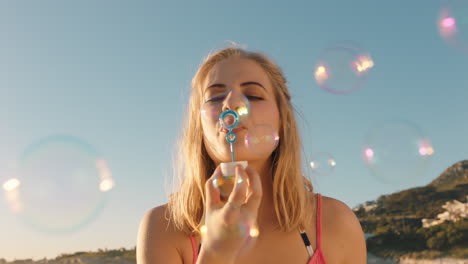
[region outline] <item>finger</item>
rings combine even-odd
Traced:
[[[252,181],[247,175],[247,189],[246,202],[248,199],[252,194]]]
[[[238,209],[245,201],[246,194],[247,188],[247,184],[246,179],[247,177],[244,170],[241,165],[237,165],[235,170],[236,176],[235,181],[236,181],[227,203],[230,203],[229,208],[236,209]]]
[[[205,185],[206,201],[206,205],[207,209],[211,209],[213,208],[220,203],[220,195],[219,190],[215,187],[213,183],[217,181],[221,173],[220,167],[218,166],[215,170],[211,177],[206,181]]]
[[[260,205],[263,193],[262,190],[262,186],[260,177],[258,173],[252,167],[248,167],[246,168],[246,172],[249,182],[249,192],[250,194],[248,198],[245,206],[251,213],[255,213],[257,212]]]

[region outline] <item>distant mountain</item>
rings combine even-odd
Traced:
[[[105,250],[100,249],[96,252],[78,252],[71,254],[63,254],[54,259],[46,259],[34,260],[30,259],[16,260],[9,262],[5,260],[0,258],[0,264],[136,264],[136,248],[130,249],[121,248],[119,249],[110,250],[104,249]]]
[[[387,195],[382,195],[374,202],[367,202],[353,209],[360,221],[365,233],[375,234],[375,236],[367,240],[368,248],[370,252],[382,257],[400,257],[408,254],[419,257],[454,256],[464,258],[468,257],[468,241],[468,225],[468,218],[457,222],[445,222],[439,225],[428,228],[422,227],[422,218],[434,219],[446,210],[441,206],[456,199],[463,203],[467,202],[468,192],[468,160],[463,160],[447,168],[441,175],[425,186],[412,188]]]
[[[458,162],[453,165],[445,170],[442,174],[431,182],[428,186],[432,186],[438,189],[445,189],[453,187],[460,184],[468,184],[468,160],[465,160]]]
[[[439,176],[430,183],[421,187],[416,187],[386,195],[382,195],[376,199],[376,205],[371,206],[371,202],[367,202],[353,209],[361,220],[365,222],[371,219],[376,219],[380,217],[397,218],[408,218],[420,220],[423,218],[435,218],[437,214],[441,213],[445,210],[442,207],[446,202],[454,200],[465,202],[468,194],[468,160],[464,160],[454,164],[447,169]],[[368,233],[376,232],[372,228],[365,231]]]
[[[456,189],[463,190],[463,189],[468,190],[468,160],[463,160],[456,163],[445,170],[436,178],[431,182],[425,186],[412,188],[388,195],[381,195],[378,199],[365,202],[354,207],[353,210],[356,211],[361,207],[362,207],[367,211],[374,208],[373,204],[377,204],[379,200],[382,206],[383,200],[392,196],[394,197],[404,195],[410,193],[419,193],[425,195],[425,193],[432,193],[436,191],[442,192],[448,190],[452,190]],[[443,202],[448,199],[456,199],[460,197],[446,197]]]

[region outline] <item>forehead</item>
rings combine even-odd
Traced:
[[[267,74],[261,66],[256,62],[252,60],[243,58],[234,58],[230,59],[227,59],[220,62],[213,66],[213,67],[209,72],[206,78],[205,83],[205,87],[211,84],[216,83],[222,83],[228,85],[238,84],[243,82],[250,81],[255,81],[261,83],[267,90],[271,90],[271,84]]]

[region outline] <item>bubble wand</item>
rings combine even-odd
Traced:
[[[237,138],[236,134],[231,131],[238,125],[239,121],[239,116],[235,111],[229,110],[227,110],[222,112],[219,118],[219,120],[223,127],[227,129],[229,131],[226,136],[226,141],[230,143],[231,159],[233,163],[235,161],[234,148],[233,144],[236,140]],[[233,120],[232,124],[226,124],[225,119],[228,115],[232,116]]]
[[[248,165],[248,161],[235,161],[234,143],[237,139],[237,135],[233,131],[234,128],[236,128],[240,121],[240,116],[237,111],[230,110],[226,110],[221,113],[219,117],[219,121],[224,128],[228,130],[228,132],[225,138],[230,145],[231,158],[231,162],[224,162],[220,163],[222,175],[220,178],[213,181],[213,185],[220,191],[221,196],[227,198],[232,190],[235,180],[235,166],[241,165],[245,169]],[[242,182],[242,179],[238,179],[239,183]]]
[[[233,143],[236,141],[237,137],[233,130],[235,128],[236,128],[239,122],[239,115],[236,111],[230,110],[226,110],[221,113],[219,119],[220,122],[223,127],[228,130],[228,132],[225,138],[230,145],[231,157],[231,162],[223,163],[219,164],[221,165],[222,177],[213,180],[213,185],[218,188],[222,197],[227,198],[232,190],[234,183],[235,178],[235,174],[234,170],[237,165],[241,165],[245,169],[249,163],[246,161],[235,161],[234,148]],[[238,230],[248,230],[247,235],[249,238],[246,242],[252,243],[255,241],[254,238],[258,237],[259,233],[258,225],[256,224],[255,219],[253,221],[249,221],[245,223],[241,223]],[[233,119],[229,119],[232,122],[227,122],[225,121],[230,117]],[[242,182],[242,178],[238,178],[238,183]],[[239,206],[234,208],[240,208],[240,204]],[[225,186],[230,184],[230,187]]]

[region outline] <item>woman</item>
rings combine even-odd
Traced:
[[[167,204],[151,209],[144,217],[140,225],[137,246],[137,260],[139,264],[176,263],[197,263],[201,264],[216,263],[289,263],[293,264],[318,263],[345,263],[366,264],[366,250],[364,236],[359,222],[353,212],[343,202],[314,193],[311,182],[302,175],[299,134],[286,81],[280,68],[270,59],[262,54],[231,47],[226,48],[208,56],[198,70],[193,79],[185,128],[180,147],[180,162],[183,166],[180,189],[171,195]],[[213,100],[221,101],[221,111],[236,109],[243,96],[249,99],[250,113],[236,136],[241,139],[254,125],[266,124],[277,131],[280,139],[275,149],[261,156],[252,155],[241,143],[235,146],[236,160],[248,160],[248,168],[236,167],[236,184],[227,200],[221,199],[219,190],[212,184],[220,175],[219,163],[231,161],[230,148],[225,139],[226,135],[217,118],[202,118],[200,112],[204,104]],[[252,219],[258,229],[258,237],[252,240],[249,233],[233,232],[244,219]],[[226,96],[213,99],[219,92]],[[245,247],[247,241],[255,241],[249,247]],[[202,225],[207,228],[202,232]]]

